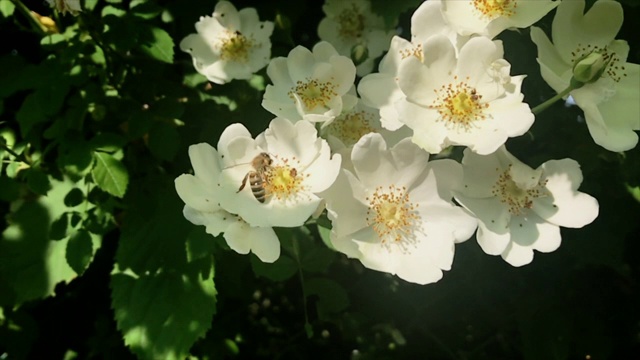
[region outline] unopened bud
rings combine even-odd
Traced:
[[[355,65],[357,66],[361,64],[367,60],[368,58],[368,49],[366,45],[362,44],[355,44],[351,49],[351,58]]]
[[[598,52],[592,52],[577,62],[573,69],[573,80],[584,84],[593,83],[599,79],[605,71],[611,60],[611,57]]]

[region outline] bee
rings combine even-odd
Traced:
[[[240,187],[237,192],[238,193],[244,189],[248,180],[253,194],[257,201],[264,204],[266,197],[266,192],[264,186],[266,181],[265,174],[270,168],[273,161],[271,157],[268,153],[263,152],[252,159],[251,163],[253,169],[246,174],[243,179]]]

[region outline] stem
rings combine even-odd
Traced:
[[[545,110],[549,107],[554,103],[570,93],[573,90],[577,88],[572,84],[570,84],[567,88],[553,97],[549,99],[535,107],[531,110],[534,115],[539,113]]]
[[[298,273],[302,291],[305,322],[305,328],[308,338],[311,338],[313,335],[313,331],[309,320],[307,308],[307,294],[305,288],[304,277],[300,261],[300,251],[299,247],[298,238],[295,233],[292,236],[292,240],[293,252],[296,262],[298,266]]]
[[[42,35],[47,34],[48,30],[34,15],[20,0],[10,0],[29,20],[36,31]]]
[[[25,154],[18,154],[1,141],[0,143],[0,148],[6,151],[15,158],[15,160],[22,162],[29,165],[30,166],[32,165],[30,161],[23,155]]]

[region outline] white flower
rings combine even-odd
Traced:
[[[531,28],[531,37],[538,47],[538,60],[543,78],[557,93],[565,90],[570,84],[574,67],[582,60],[591,54],[600,54],[608,62],[601,79],[570,92],[576,104],[583,110],[590,133],[596,143],[611,151],[624,151],[634,148],[638,141],[638,136],[633,130],[640,130],[640,65],[626,62],[630,47],[624,40],[614,40],[623,22],[623,11],[621,5],[614,1],[598,1],[584,14],[585,4],[583,0],[562,1],[558,8],[552,26],[553,45],[540,28]]]
[[[260,22],[255,8],[245,8],[239,11],[228,1],[219,1],[212,16],[203,16],[195,25],[198,34],[190,34],[181,41],[180,49],[191,54],[195,69],[209,80],[218,84],[224,84],[234,79],[249,79],[253,74],[267,65],[270,59],[271,45],[270,38],[274,27],[273,23],[268,21]]]
[[[463,184],[456,196],[456,200],[476,216],[479,222],[477,240],[484,252],[491,255],[501,255],[503,259],[513,266],[520,266],[530,263],[533,258],[533,250],[544,252],[552,252],[560,246],[561,239],[559,226],[574,228],[580,228],[592,222],[598,215],[599,206],[596,199],[577,190],[582,181],[582,174],[578,163],[571,159],[554,160],[548,161],[535,170],[520,162],[503,147],[493,154],[482,156],[465,149],[462,163],[464,174]]]
[[[326,17],[321,20],[318,27],[318,35],[321,40],[327,41],[334,45],[340,55],[351,56],[354,46],[361,45],[367,49],[368,55],[367,59],[357,66],[357,74],[361,76],[370,72],[373,67],[374,60],[388,48],[390,40],[395,31],[385,31],[384,19],[372,12],[370,0],[326,0],[323,9]]]
[[[331,156],[329,147],[326,141],[318,137],[314,125],[306,121],[299,121],[294,124],[285,119],[275,118],[271,123],[268,129],[253,139],[247,129],[240,124],[230,125],[222,134],[218,144],[218,149],[222,157],[223,168],[220,183],[224,197],[220,200],[223,207],[230,212],[237,214],[252,226],[271,227],[292,227],[301,226],[316,211],[322,199],[316,194],[326,189],[334,182],[339,172],[341,159],[339,155]],[[267,163],[261,170],[251,164],[256,157],[268,157],[271,163]],[[252,183],[251,173],[259,180],[255,187]],[[239,191],[246,176],[245,188]]]
[[[438,281],[443,275],[442,270],[449,270],[453,260],[455,243],[468,239],[476,229],[476,220],[451,203],[449,187],[461,179],[461,166],[450,159],[428,162],[428,154],[406,139],[389,149],[381,135],[373,133],[364,136],[353,148],[352,157],[354,173],[344,169],[335,184],[324,194],[330,219],[333,225],[331,240],[336,249],[353,258],[357,258],[368,268],[397,275],[404,280],[421,284]]]
[[[267,73],[274,85],[267,85],[263,99],[262,106],[273,114],[291,121],[297,121],[303,119],[315,122],[330,121],[341,113],[343,109],[352,107],[356,101],[356,97],[348,93],[354,83],[355,77],[355,64],[347,57],[339,55],[332,45],[327,42],[320,42],[314,46],[313,53],[300,45],[289,52],[288,58],[280,57],[272,59],[267,69]]]
[[[361,79],[358,86],[358,92],[366,104],[379,110],[383,127],[392,131],[401,128],[404,124],[398,120],[399,116],[395,106],[397,102],[405,97],[398,85],[398,70],[400,62],[410,57],[422,60],[423,56],[422,45],[429,37],[437,35],[445,35],[459,48],[469,39],[459,35],[450,28],[442,16],[440,9],[440,0],[424,1],[421,6],[413,13],[411,20],[411,28],[412,38],[411,42],[397,36],[393,37],[388,52],[382,59],[379,66],[379,73],[370,74]]]
[[[429,38],[423,45],[423,60],[411,56],[399,64],[399,86],[407,98],[396,103],[400,116],[400,120],[414,131],[413,141],[430,153],[437,153],[451,145],[464,145],[481,154],[491,154],[509,138],[524,134],[533,123],[534,117],[528,105],[522,101],[523,97],[520,90],[524,76],[509,76],[510,65],[503,57],[502,42],[492,41],[485,37],[472,38],[462,46],[457,57],[455,47],[446,36],[438,35]]]
[[[218,182],[221,171],[220,160],[217,150],[205,143],[201,143],[189,146],[189,154],[194,171],[194,175],[184,174],[175,179],[175,185],[177,193],[186,204],[183,210],[183,214],[187,220],[197,225],[205,225],[207,233],[216,236],[223,232],[226,241],[230,248],[241,254],[252,252],[263,262],[273,262],[280,257],[280,246],[277,236],[271,227],[252,227],[239,217],[230,213],[221,207],[220,200],[223,195]]]
[[[493,38],[504,30],[510,28],[525,28],[532,25],[556,7],[561,1],[543,0],[442,0],[442,14],[456,31],[463,35],[477,34]]]
[[[63,14],[68,12],[75,16],[82,10],[79,0],[46,0],[50,7],[54,8],[59,12]]]
[[[344,149],[349,150],[365,135],[369,133],[380,133],[390,146],[394,145],[404,138],[411,136],[411,132],[406,126],[394,131],[385,130],[381,125],[379,111],[366,105],[359,99],[355,107],[343,113],[330,122],[325,122],[321,130],[321,134],[326,138],[333,152],[341,151]]]

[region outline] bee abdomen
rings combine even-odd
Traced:
[[[266,192],[264,188],[262,178],[259,174],[254,172],[250,176],[249,180],[251,189],[253,194],[257,201],[264,203],[266,198]]]

